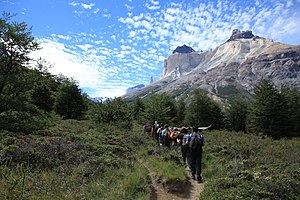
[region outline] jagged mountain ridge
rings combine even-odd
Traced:
[[[138,89],[145,87],[145,85],[144,84],[140,84],[138,85],[137,85],[133,87],[128,88],[126,91],[126,93],[130,93]]]
[[[163,72],[160,79],[145,87],[125,96],[127,98],[138,96],[142,97],[151,92],[166,92],[170,93],[174,96],[177,96],[188,91],[192,88],[201,88],[206,90],[215,95],[220,96],[224,93],[224,88],[236,92],[242,90],[251,93],[255,85],[259,83],[262,79],[269,79],[273,81],[275,85],[279,86],[282,84],[295,87],[300,90],[300,46],[296,46],[275,42],[272,40],[256,36],[250,37],[253,32],[246,31],[246,38],[243,38],[244,32],[237,31],[241,34],[237,38],[232,36],[237,33],[234,29],[231,39],[212,50],[203,52],[181,53],[172,54],[164,61]]]

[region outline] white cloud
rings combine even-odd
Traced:
[[[134,7],[127,4],[125,4],[125,8],[126,7],[128,11],[132,11],[134,8]]]
[[[155,6],[147,4],[146,3],[146,7],[150,10],[157,10],[161,7],[159,6]]]
[[[136,36],[136,32],[132,30],[131,32],[130,30],[129,37],[133,37]]]
[[[49,40],[42,40],[41,45],[42,49],[31,53],[31,57],[35,59],[41,57],[51,63],[54,63],[54,65],[49,71],[54,74],[62,73],[66,76],[75,78],[79,83],[80,87],[95,87],[101,84],[105,81],[104,76],[100,76],[99,71],[100,67],[94,65],[84,64],[83,60],[81,60],[78,56],[68,53],[64,44],[56,42]]]
[[[81,5],[84,9],[88,9],[88,10],[92,9],[92,8],[95,4],[96,3],[87,4],[81,3]]]
[[[111,14],[105,14],[101,15],[105,18],[109,18],[107,19],[111,18]]]
[[[111,37],[115,42],[116,40],[116,35],[112,35]]]
[[[154,5],[159,5],[159,1],[151,0],[149,1]]]
[[[149,3],[146,3],[146,7],[150,10],[158,10],[160,8],[159,3],[159,1],[151,0],[149,0]]]
[[[72,38],[70,36],[66,35],[56,35],[56,37],[57,37],[64,40],[71,40]]]
[[[77,45],[78,47],[85,51],[86,51],[93,46],[90,44],[85,44],[83,45]]]
[[[93,11],[95,13],[93,14],[97,14],[100,10],[101,9],[97,8]]]
[[[80,5],[80,3],[72,2],[71,2],[68,4],[74,7]]]
[[[118,76],[126,67],[121,68],[116,66],[107,67],[106,56],[112,54],[112,50],[105,47],[100,47],[96,49],[90,44],[80,44],[75,45],[84,51],[80,52],[76,51],[77,52],[71,50],[65,45],[54,40],[45,39],[41,39],[38,41],[41,45],[42,49],[31,53],[31,57],[34,59],[41,57],[53,65],[54,66],[48,70],[53,74],[63,74],[68,77],[72,77],[78,81],[80,87],[91,96],[96,97],[101,97],[105,96],[110,97],[115,97],[123,95],[128,87],[132,86],[132,84]],[[116,55],[117,58],[122,58],[125,56],[121,53]],[[124,46],[125,49],[133,49],[129,46]],[[102,53],[106,55],[97,55],[97,53]],[[115,63],[113,60],[110,64]]]

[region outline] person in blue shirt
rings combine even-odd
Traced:
[[[202,130],[200,129],[198,133],[198,127],[193,127],[193,133],[189,140],[190,140],[189,144],[190,150],[191,166],[190,167],[191,171],[192,179],[196,180],[196,176],[199,183],[203,182],[203,179],[201,174],[202,170],[201,164],[202,158],[203,148],[204,142],[204,138],[202,134]]]

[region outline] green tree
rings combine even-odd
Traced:
[[[177,113],[176,112],[175,100],[172,99],[170,95],[169,95],[165,93],[161,94],[153,94],[145,100],[145,110],[143,114],[143,117],[144,121],[150,120],[152,122],[157,121],[160,123],[169,124],[174,124],[174,122],[176,118]]]
[[[185,121],[186,105],[186,104],[183,97],[181,97],[176,103],[177,115],[176,122],[179,126],[180,125],[187,123]]]
[[[72,81],[66,81],[61,85],[59,90],[56,96],[55,103],[55,110],[58,114],[67,119],[82,119],[84,116],[86,109],[87,109],[84,98],[81,93],[81,91],[78,86],[75,82],[71,80]]]
[[[42,75],[29,68],[29,61],[31,61],[29,55],[31,52],[39,49],[38,43],[34,42],[34,38],[30,29],[25,22],[17,23],[19,22],[12,21],[13,15],[6,13],[4,13],[0,20],[0,103],[0,129],[9,130],[7,131],[29,133],[34,130],[44,127],[48,122],[49,118],[31,102],[31,95],[38,76]]]
[[[193,95],[191,98],[187,108],[187,114],[186,118],[190,125],[197,126],[206,126],[212,124],[214,129],[219,129],[224,127],[224,116],[221,109],[219,105],[208,97],[204,91],[198,89],[196,90],[195,90]]]
[[[32,96],[32,100],[35,105],[40,109],[45,111],[48,112],[52,111],[54,106],[54,99],[51,92],[50,88],[46,85],[39,85],[33,89]]]
[[[132,115],[133,119],[139,121],[141,123],[142,123],[141,118],[143,113],[145,109],[145,105],[143,101],[138,97],[137,96],[134,100],[133,104],[132,105]]]
[[[288,128],[288,114],[286,109],[286,105],[283,99],[283,97],[279,92],[274,86],[271,81],[263,80],[254,88],[254,98],[253,105],[250,109],[247,126],[249,131],[258,133],[260,132],[273,137],[273,138],[277,138],[284,137]]]
[[[229,106],[226,111],[226,115],[227,119],[229,122],[230,130],[247,132],[246,131],[247,114],[248,112],[249,106],[249,102],[246,101],[241,99],[237,99],[239,100],[234,100]]]
[[[55,94],[57,91],[60,84],[60,83],[56,82],[54,78],[55,76],[51,75],[48,70],[48,69],[52,67],[48,62],[41,58],[40,58],[36,61],[36,65],[33,70],[32,83],[33,88],[31,94],[32,101],[38,108],[47,112],[49,112],[53,111],[54,107],[54,98]]]
[[[29,60],[30,62],[29,54],[33,51],[39,49],[38,43],[34,42],[34,39],[31,35],[31,28],[28,28],[25,22],[18,23],[11,20],[13,16],[5,12],[0,19],[0,103],[1,101],[0,109],[0,113],[12,109],[12,107],[16,108],[16,104],[23,101],[29,97],[25,94],[31,87],[31,71],[27,67]]]
[[[117,124],[121,127],[130,129],[132,125],[132,120],[130,110],[130,108],[127,102],[125,102],[122,98],[118,97],[110,101],[100,102],[95,102],[90,110],[88,115],[90,119],[94,121],[99,124],[104,123],[112,123]]]
[[[300,137],[300,92],[295,89],[283,86],[281,89],[281,93],[286,104],[286,111],[288,114],[288,128],[286,131],[287,136],[296,136]]]

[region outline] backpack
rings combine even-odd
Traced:
[[[200,150],[202,147],[203,146],[202,137],[201,135],[197,134],[194,133],[191,137],[191,140],[189,144],[189,147],[193,149],[194,150]]]
[[[152,128],[148,123],[145,127],[145,131],[147,132],[151,132]]]
[[[161,135],[164,140],[167,136],[167,132],[166,129],[164,129],[161,131]]]

